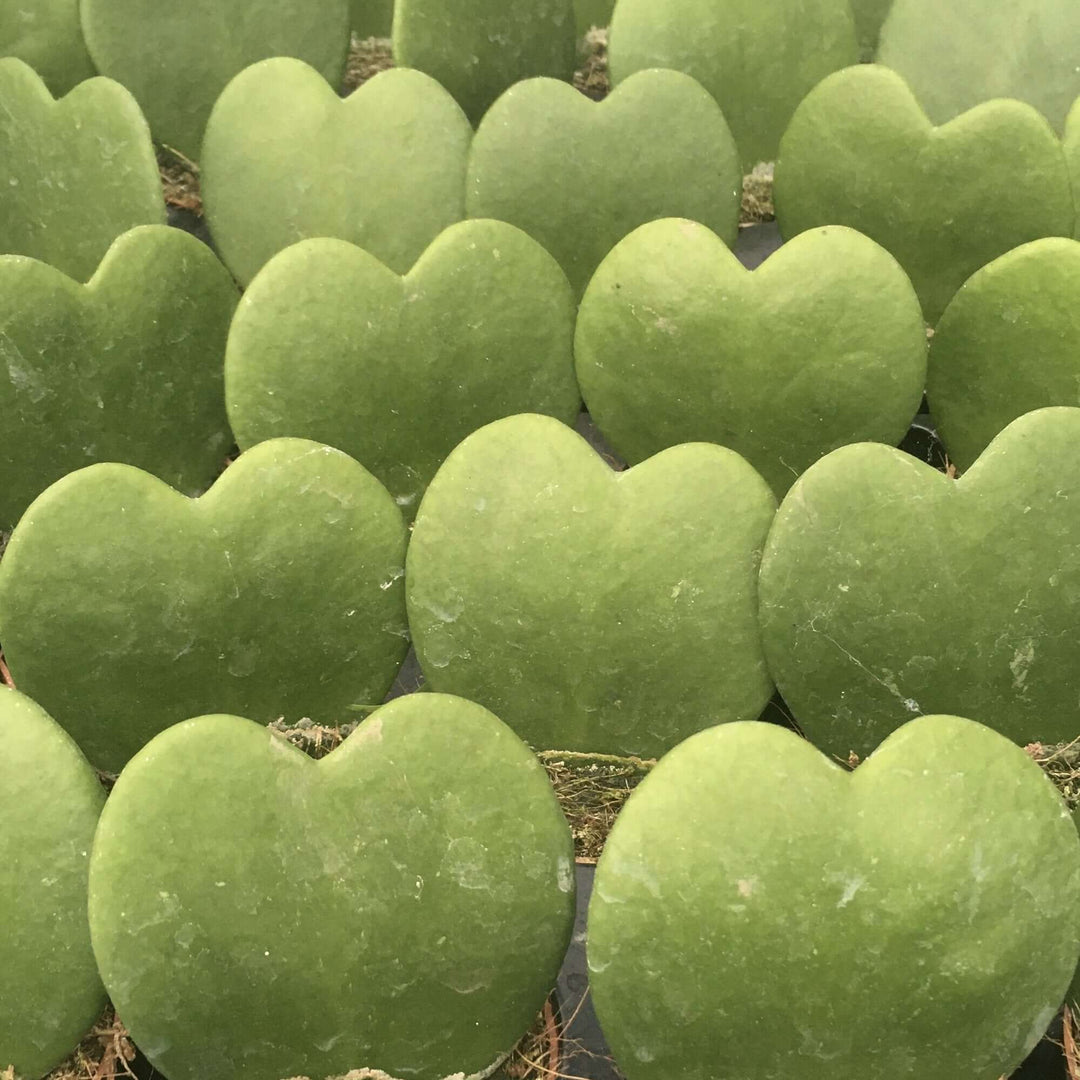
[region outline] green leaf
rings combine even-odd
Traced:
[[[869,440],[899,443],[921,402],[926,370],[926,339],[919,303],[905,274],[888,252],[849,228],[818,228],[795,237],[751,274],[715,235],[694,222],[670,219],[647,224],[623,240],[602,263],[582,301],[576,332],[577,373],[591,415],[621,457],[633,464],[680,442],[716,442],[742,454],[782,497],[796,477],[821,456],[846,443]]]
[[[117,236],[141,224],[165,224],[165,208],[154,150],[144,118],[132,96],[114,81],[98,77],[82,83],[60,101],[55,101],[38,75],[19,59],[0,58],[0,99],[5,103],[0,120],[0,251],[37,258],[80,281],[89,280]]]
[[[308,718],[331,725],[342,721],[351,702],[383,699],[408,649],[402,578],[407,529],[386,489],[342,452],[307,441],[282,439],[263,443],[241,456],[205,496],[192,501],[137,468],[114,464],[99,464],[68,475],[38,498],[14,531],[0,566],[0,638],[15,682],[42,702],[100,768],[115,771],[157,733],[175,722],[219,706],[266,721]]]
[[[1080,404],[1080,327],[1075,316],[1075,303],[1080,287],[1080,243],[1070,239],[1049,238],[1019,247],[977,271],[957,293],[939,323],[931,343],[927,392],[932,412],[950,459],[962,470],[967,469],[1005,426],[1024,414],[1047,406]]]
[[[721,5],[714,0],[618,0],[610,29],[610,71],[615,86],[643,68],[673,68],[696,78],[721,106],[737,142],[745,172],[760,162],[774,160],[781,135],[800,100],[825,76],[858,60],[854,20],[848,0],[726,0]]]
[[[239,295],[229,274],[204,244],[180,230],[146,225],[126,233],[114,243],[89,284],[81,285],[44,263],[18,256],[0,256],[0,367],[9,377],[0,381],[0,409],[6,422],[0,427],[0,528],[10,529],[35,497],[67,473],[96,461],[118,461],[144,468],[190,496],[205,490],[220,471],[232,441],[224,409],[222,369],[229,326]]]
[[[737,151],[720,107],[693,79],[672,71],[646,71],[629,78],[602,102],[595,103],[568,85],[549,79],[533,79],[512,87],[493,106],[480,125],[470,151],[466,208],[470,218],[498,218],[519,226],[546,247],[561,263],[579,298],[601,261],[620,240],[640,225],[661,217],[684,217],[703,222],[732,245],[737,236],[742,180]]]
[[[416,519],[406,567],[410,628],[426,681],[436,690],[459,694],[488,706],[535,748],[655,757],[704,725],[759,716],[772,694],[757,627],[756,568],[776,504],[764,480],[731,450],[706,444],[680,445],[624,473],[615,473],[578,434],[551,418],[525,414],[496,422],[471,435],[450,455],[430,486]]]
[[[927,321],[935,324],[959,287],[978,269],[1016,246],[1046,236],[1071,235],[1075,216],[1068,172],[1060,141],[1046,121],[1029,106],[1015,101],[994,101],[978,107],[943,126],[934,127],[901,77],[883,66],[865,65],[836,73],[813,90],[797,110],[783,139],[775,180],[776,211],[783,235],[788,238],[817,225],[841,224],[860,230],[890,251],[905,269],[919,294]]]
[[[573,0],[430,0],[396,0],[393,27],[393,49],[396,63],[428,73],[449,91],[475,125],[503,90],[522,80],[543,75],[570,81],[575,69],[577,32]]]
[[[305,238],[334,237],[362,246],[396,272],[404,275],[443,229],[465,217],[465,166],[472,130],[460,109],[440,86],[420,72],[399,68],[381,73],[343,101],[315,70],[300,62],[282,57],[254,65],[235,79],[222,94],[208,123],[201,168],[207,219],[224,261],[243,285],[279,250]]]
[[[763,724],[723,725],[690,738],[659,763],[632,795],[616,823],[598,866],[589,912],[589,971],[595,1007],[617,1061],[632,1080],[669,1080],[674,1076],[727,1076],[758,1080],[893,1080],[900,1075],[932,1080],[994,1080],[1011,1073],[1038,1041],[1057,1012],[1080,951],[1076,914],[1080,901],[1080,842],[1061,798],[1024,751],[976,723],[950,716],[928,716],[905,725],[851,775],[789,731]]]
[[[842,448],[823,459],[795,483],[779,510],[763,558],[759,586],[763,640],[770,670],[802,730],[817,746],[845,760],[850,750],[862,756],[913,715],[966,711],[1020,744],[1071,742],[1080,732],[1076,703],[1080,695],[1080,622],[1076,612],[1080,589],[1080,469],[1073,449],[1080,438],[1080,408],[1050,408],[1027,414],[1007,427],[960,480],[953,480],[894,448],[869,443]]]
[[[94,772],[65,732],[29,698],[0,686],[0,927],[0,1072],[14,1065],[15,1074],[37,1080],[71,1054],[102,1012],[106,1000],[92,952],[86,912],[90,845],[106,796]]]
[[[229,716],[205,716],[163,733],[127,766],[107,804],[93,849],[89,908],[95,951],[108,989],[139,1047],[170,1080],[232,1080],[236,1077],[325,1076],[372,1069],[380,1076],[434,1078],[480,1074],[509,1052],[535,1018],[557,977],[574,921],[573,849],[570,832],[542,767],[528,749],[488,711],[460,699],[425,693],[399,699],[381,708],[327,757],[316,763],[256,724]]]
[[[353,456],[385,484],[410,519],[438,466],[462,439],[486,423],[522,411],[544,412],[572,424],[581,407],[573,366],[574,303],[567,280],[551,256],[520,230],[497,221],[470,221],[445,230],[407,274],[400,277],[365,251],[338,240],[310,240],[285,250],[263,269],[247,292],[229,338],[226,379],[229,415],[241,447],[277,436],[301,436],[336,446]]]

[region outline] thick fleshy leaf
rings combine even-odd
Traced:
[[[1080,293],[1080,243],[1067,238],[1048,238],[1017,248],[978,271],[957,293],[938,325],[931,343],[927,391],[933,416],[950,458],[961,470],[968,468],[999,432],[1022,414],[1051,405],[1080,405],[1080,321],[1075,300]]]
[[[881,29],[889,13],[894,0],[851,0],[862,58],[866,61],[873,61],[878,49]]]
[[[574,879],[570,833],[541,765],[519,739],[485,709],[459,699],[424,693],[400,699],[377,711],[332,754],[315,764],[264,727],[234,717],[210,716],[183,723],[162,734],[128,765],[110,798],[94,843],[89,909],[95,950],[109,993],[141,1049],[170,1080],[279,1080],[287,1075],[319,1078],[346,1073],[425,1080],[480,1075],[508,1052],[531,1024],[555,981],[574,923]]]
[[[115,771],[155,734],[172,724],[218,705],[268,722],[280,717],[340,724],[350,719],[349,706],[379,703],[390,687],[407,650],[402,580],[406,533],[404,522],[388,493],[369,473],[340,451],[304,440],[282,439],[261,444],[240,457],[206,495],[192,501],[139,469],[117,464],[93,465],[61,479],[36,500],[18,524],[0,565],[0,638],[16,684],[42,702],[100,768]]]
[[[1060,133],[1067,113],[1080,91],[1080,73],[1076,61],[1080,48],[1080,9],[1073,0],[1011,0],[1007,3],[986,3],[981,0],[895,0],[882,30],[878,61],[903,75],[934,123],[943,123],[987,100],[1012,97],[1032,104]]]
[[[714,0],[618,0],[611,25],[610,64],[612,79],[616,85],[635,72],[649,68],[672,68],[695,77],[720,105],[730,125],[746,169],[775,158],[782,133],[798,103],[823,77],[858,60],[855,26],[849,0],[728,0],[720,5]]]
[[[124,234],[109,251],[90,283],[83,286],[46,264],[20,256],[0,256],[0,360],[10,376],[0,386],[0,529],[9,530],[36,496],[67,473],[96,461],[116,461],[144,468],[190,496],[205,490],[219,473],[232,441],[225,413],[222,369],[229,326],[239,295],[229,274],[205,245],[180,230],[147,225]]]
[[[912,715],[966,711],[1021,744],[1071,742],[1080,732],[1075,706],[1080,694],[1080,483],[1080,408],[1050,408],[1027,414],[1007,427],[960,479],[955,481],[896,449],[871,443],[839,449],[809,469],[787,494],[769,537],[759,577],[762,629],[769,669],[809,740],[845,761],[851,751],[863,756]]]
[[[846,443],[875,439],[896,444],[903,438],[922,398],[926,368],[925,330],[918,301],[904,272],[887,252],[862,235],[845,228],[821,228],[798,235],[751,274],[710,230],[692,222],[670,219],[643,226],[620,243],[602,263],[580,306],[575,347],[579,380],[591,415],[618,453],[632,464],[675,444],[699,440],[722,444],[744,455],[781,497],[797,476],[821,456]]]
[[[0,686],[0,927],[0,1074],[13,1067],[15,1075],[36,1080],[71,1054],[105,1007],[105,995],[91,948],[87,913],[87,878],[91,843],[105,796],[96,774],[67,734],[29,698]]]
[[[978,107],[943,126],[934,127],[901,77],[883,66],[865,65],[836,73],[813,90],[797,110],[783,138],[775,183],[776,212],[785,238],[819,225],[844,224],[863,232],[891,252],[908,273],[921,300],[927,321],[935,323],[957,290],[978,269],[1013,248],[1045,236],[1071,236],[1075,211],[1062,144],[1047,122],[1029,106],[1015,101],[994,101]]]
[[[657,756],[694,731],[720,721],[757,718],[773,692],[761,651],[757,622],[756,573],[759,555],[776,502],[762,478],[735,452],[706,443],[675,447],[627,472],[615,473],[582,437],[552,418],[524,414],[491,424],[468,438],[447,459],[428,490],[415,523],[407,564],[409,622],[425,677],[434,689],[470,697],[496,712],[534,748]]]
[[[149,132],[136,102],[124,88],[107,78],[94,78],[82,83],[57,102],[38,75],[19,58],[0,58],[0,174],[0,253],[31,256],[81,281],[89,280],[117,236],[141,224],[165,224],[165,209],[159,173]]]
[[[372,37],[387,38],[391,34],[395,0],[351,0],[351,24],[353,32],[364,38]]]
[[[1025,752],[977,723],[948,716],[928,716],[905,725],[851,775],[790,732],[764,724],[728,725],[700,733],[674,750],[635,791],[616,822],[598,867],[589,913],[589,969],[594,1002],[617,1061],[629,1080],[722,1076],[753,1080],[893,1080],[900,1075],[936,1080],[994,1080],[1010,1074],[1043,1035],[1060,1004],[1079,952],[1080,843],[1063,801]]]
[[[422,0],[396,0],[393,30],[393,46],[396,62],[428,73],[453,95],[475,126],[503,90],[526,78],[548,76],[569,81],[574,72],[577,40],[574,0]]]
[[[34,0],[33,4],[22,0],[0,0],[0,55],[17,57],[27,63],[40,75],[54,95],[64,95],[81,81],[91,78],[97,73],[87,52],[82,33],[79,12],[79,0]]]
[[[226,371],[229,413],[241,447],[282,435],[311,438],[346,451],[381,479],[411,519],[437,467],[461,440],[486,423],[524,411],[544,412],[571,424],[581,410],[572,352],[575,309],[567,279],[549,254],[521,231],[500,221],[469,221],[453,226],[441,235],[406,276],[399,277],[367,252],[338,240],[311,240],[285,250],[263,269],[245,295],[230,334]]]
[[[493,106],[480,125],[470,151],[466,205],[468,216],[498,218],[523,228],[558,259],[579,298],[597,267],[615,244],[640,225],[658,218],[683,217],[702,222],[732,245],[737,235],[742,179],[737,150],[719,106],[696,81],[675,71],[644,71],[629,78],[601,103],[594,102],[567,84],[550,79],[533,79],[512,87]]]
[[[464,217],[466,159],[472,131],[464,115],[443,88],[421,73],[401,68],[381,73],[343,101],[317,71],[298,61],[282,57],[254,65],[231,82],[218,101],[207,126],[202,171],[207,220],[225,262],[243,285],[278,251],[306,238],[333,237],[362,246],[398,273],[405,274],[441,231]]]

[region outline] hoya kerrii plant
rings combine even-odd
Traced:
[[[80,0],[81,19],[87,45],[98,70],[126,85],[138,99],[156,139],[198,161],[206,122],[216,99],[232,78],[253,63],[272,57],[295,57],[313,66],[337,87],[343,74],[349,44],[350,0],[186,0],[183,4],[165,8],[155,0]]]
[[[405,274],[441,231],[465,216],[465,165],[473,130],[457,104],[437,82],[420,72],[401,68],[380,73],[343,101],[319,72],[296,59],[276,58],[251,66],[230,83],[217,102],[208,123],[201,165],[206,217],[223,259],[244,286],[275,253],[305,238],[332,237],[358,244],[399,274]]]
[[[310,719],[333,724],[350,719],[350,705],[379,703],[390,688],[407,650],[403,573],[407,529],[395,502],[374,477],[344,453],[304,439],[266,441],[245,454],[202,497],[191,500],[142,470],[115,463],[93,465],[59,480],[36,499],[13,533],[0,566],[0,638],[15,684],[41,702],[99,768],[114,773],[160,730],[213,707],[242,711],[259,721]]]
[[[436,694],[415,694],[381,707],[327,757],[316,763],[265,727],[233,716],[208,716],[181,723],[160,735],[128,764],[108,801],[93,847],[88,908],[94,949],[108,991],[141,1050],[171,1080],[338,1076],[445,1078],[488,1076],[529,1027],[555,982],[572,930],[575,905],[571,834],[543,769],[529,749],[493,715],[471,702]]]
[[[776,216],[786,239],[814,226],[839,224],[858,229],[890,251],[909,275],[919,296],[927,322],[935,324],[958,289],[976,270],[1017,246],[1045,236],[1071,236],[1075,214],[1067,164],[1060,139],[1046,119],[1030,105],[1012,99],[983,103],[936,128],[902,77],[881,65],[862,65],[836,73],[817,85],[798,107],[783,137],[775,177]]]
[[[694,735],[664,758],[628,800],[599,862],[589,912],[588,960],[593,1000],[616,1059],[628,1080],[727,1075],[764,1080],[893,1080],[900,1073],[932,1080],[996,1080],[1011,1073],[1040,1040],[1061,1004],[1080,953],[1080,840],[1058,792],[1023,750],[978,723],[950,716],[924,716],[899,728],[853,774],[790,731],[760,723],[724,725]]]
[[[0,122],[0,252],[36,258],[79,281],[89,280],[117,236],[141,224],[165,224],[165,209],[154,151],[147,125],[132,95],[109,78],[91,78],[57,101],[38,75],[20,59],[0,58],[0,99],[5,103]]]
[[[462,439],[487,423],[523,411],[543,412],[571,424],[581,409],[573,365],[574,301],[568,282],[555,260],[528,235],[504,222],[483,220],[458,223],[443,232],[403,277],[360,248],[339,240],[309,240],[284,250],[262,269],[245,295],[229,336],[226,383],[229,417],[242,448],[276,436],[300,436],[333,445],[352,455],[382,480],[410,520],[439,465]]]
[[[0,1074],[38,1080],[69,1055],[98,1018],[107,1003],[92,951],[87,916],[88,876],[91,844],[106,795],[95,773],[72,740],[35,702],[7,687],[0,687],[0,927]]]
[[[83,285],[45,263],[23,256],[0,256],[0,350],[11,378],[0,382],[0,530],[9,531],[37,495],[66,474],[96,461],[117,461],[142,467],[190,496],[205,490],[219,473],[232,442],[224,407],[222,369],[229,326],[239,295],[230,275],[206,246],[181,230],[145,225],[124,234],[111,247],[89,284]]]
[[[736,452],[707,443],[674,447],[624,472],[615,472],[579,434],[549,416],[522,415],[492,423],[472,435],[450,454],[428,489],[415,522],[407,562],[408,611],[413,640],[427,681],[434,690],[459,694],[488,706],[534,748],[656,757],[704,725],[758,717],[774,690],[765,668],[757,622],[757,561],[776,506],[766,482]]]
[[[818,747],[845,760],[851,751],[863,757],[894,729],[916,715],[966,710],[1017,743],[1069,743],[1080,733],[1075,707],[1080,690],[1079,551],[1074,539],[1080,526],[1080,476],[1075,449],[1080,436],[1080,408],[1056,407],[1031,412],[1009,424],[960,478],[953,480],[901,451],[874,443],[840,448],[817,463],[795,483],[778,511],[762,560],[759,589],[762,636],[770,670],[805,734]]]
[[[466,207],[469,216],[498,218],[517,225],[543,244],[560,262],[579,299],[593,273],[610,249],[636,227],[656,218],[678,216],[703,222],[732,245],[737,234],[742,178],[737,149],[720,107],[695,80],[676,71],[650,70],[632,75],[601,102],[594,102],[569,85],[552,79],[531,79],[511,87],[487,112],[477,131],[469,155]]]
[[[633,464],[677,443],[699,440],[717,443],[741,453],[782,497],[796,477],[821,456],[843,444],[869,439],[897,443],[904,437],[922,398],[926,368],[926,335],[919,302],[905,274],[890,254],[866,237],[844,227],[824,227],[799,234],[753,272],[747,271],[721,240],[701,224],[669,218],[641,226],[606,256],[584,295],[577,323],[575,348],[578,377],[591,415],[619,454]]]

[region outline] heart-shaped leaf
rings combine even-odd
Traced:
[[[503,90],[522,80],[543,75],[570,81],[575,67],[577,31],[573,0],[431,0],[396,0],[393,28],[393,46],[396,62],[425,72],[445,86],[475,125]]]
[[[558,259],[579,296],[610,249],[637,226],[660,217],[684,217],[704,223],[732,244],[736,238],[742,185],[738,153],[721,110],[705,90],[691,78],[674,71],[643,71],[626,80],[604,101],[595,103],[568,85],[551,79],[532,79],[510,88],[487,113],[477,132],[470,153],[466,206],[469,216],[498,218],[523,228]]]
[[[86,912],[89,850],[105,795],[96,775],[72,741],[50,717],[29,699],[5,687],[0,687],[0,927],[0,1075],[11,1067],[16,1075],[37,1080],[72,1052],[104,1008],[105,997],[91,948]]]
[[[959,290],[939,323],[931,343],[927,390],[933,415],[951,460],[962,469],[968,468],[998,433],[1020,415],[1050,405],[1076,405],[1080,399],[1080,328],[1075,309],[1080,287],[1080,243],[1066,238],[1047,238],[1018,248],[982,268]]]
[[[858,50],[850,0],[728,0],[719,6],[715,0],[619,0],[612,20],[609,51],[611,76],[616,85],[637,71],[649,68],[672,68],[695,77],[721,106],[733,133],[747,171],[761,161],[774,161],[781,133],[801,99],[825,76],[858,60]]]
[[[730,450],[706,444],[675,447],[625,473],[615,473],[578,434],[551,418],[524,414],[491,424],[471,436],[452,453],[431,484],[417,517],[408,557],[408,615],[422,669],[432,689],[461,694],[492,708],[533,747],[656,756],[706,724],[757,717],[773,693],[761,652],[756,617],[756,566],[776,505],[766,484],[746,462]]]
[[[995,1080],[1013,1070],[1044,1033],[1061,1002],[1080,949],[1076,913],[1080,904],[1080,843],[1061,798],[1024,752],[978,724],[950,716],[930,716],[908,723],[851,775],[790,732],[764,724],[729,725],[702,732],[671,752],[634,793],[615,824],[597,871],[589,915],[589,969],[596,1008],[616,1058],[630,1080],[723,1075],[748,1080],[894,1080],[899,1076],[936,1080]]]
[[[421,72],[399,69],[379,73],[343,102],[319,74],[299,61],[281,58],[254,65],[231,82],[217,103],[207,127],[202,166],[207,219],[225,262],[242,284],[248,284],[262,265],[281,249],[308,237],[336,237],[362,246],[398,273],[405,273],[443,229],[464,218],[465,166],[472,131],[460,109],[441,87]]]
[[[129,764],[109,800],[95,840],[91,865],[90,916],[94,946],[106,985],[140,1048],[172,1080],[276,1080],[288,1076],[326,1077],[356,1069],[361,1076],[435,1078],[485,1075],[525,1032],[555,982],[575,918],[571,835],[541,765],[507,727],[477,704],[425,693],[396,700],[379,710],[327,758],[315,764],[265,728],[230,716],[204,717],[173,727]]]
[[[894,0],[882,32],[878,60],[904,77],[934,123],[943,123],[987,100],[1010,97],[1031,103],[1060,133],[1067,113],[1080,91],[1080,69],[1075,61],[1080,50],[1080,9],[1073,0],[1010,0],[1005,5],[978,0]]]
[[[338,240],[311,240],[289,248],[264,268],[245,295],[230,334],[226,370],[229,415],[242,447],[276,436],[302,436],[341,448],[373,471],[410,516],[439,465],[462,439],[488,422],[523,411],[544,412],[571,424],[581,409],[573,365],[574,302],[564,274],[546,251],[518,229],[497,221],[470,221],[453,226],[441,235],[409,273],[400,278],[367,252]]]
[[[406,651],[402,574],[406,538],[404,521],[389,495],[373,477],[344,453],[305,440],[274,440],[244,453],[205,496],[192,501],[137,468],[113,464],[92,465],[55,483],[33,504],[14,531],[0,567],[0,638],[16,684],[45,705],[99,767],[114,771],[165,726],[218,705],[268,722],[278,717],[340,723],[349,719],[349,705],[379,703],[390,687]]]
[[[762,631],[771,673],[807,736],[821,748],[845,758],[851,750],[862,756],[913,714],[966,711],[1021,744],[1071,742],[1080,732],[1075,706],[1080,694],[1080,547],[1080,473],[1075,448],[1080,437],[1080,408],[1051,408],[1028,414],[1005,428],[962,479],[954,481],[900,451],[871,443],[843,448],[826,457],[797,481],[781,506],[767,544],[760,577]]]
[[[37,0],[31,5],[22,0],[0,0],[0,55],[18,57],[35,69],[56,96],[65,94],[81,81],[92,78],[96,73],[83,39],[79,14],[79,0]]]
[[[83,282],[92,275],[114,240],[122,233],[141,224],[165,224],[165,210],[157,164],[146,124],[133,97],[117,83],[103,77],[87,80],[59,102],[54,99],[38,75],[20,59],[0,58],[0,100],[5,104],[0,117],[0,252],[34,257]]]
[[[210,0],[187,0],[181,5],[163,7],[159,0],[81,0],[81,18],[88,49],[99,70],[126,85],[140,102],[156,138],[193,159],[199,158],[205,125],[217,98],[232,78],[254,63],[273,57],[294,57],[311,65],[336,87],[340,83],[349,46],[350,0],[246,0],[241,4]]]
[[[901,77],[881,66],[865,65],[836,73],[816,87],[797,110],[783,139],[775,180],[776,212],[786,238],[818,225],[841,224],[860,230],[890,251],[907,271],[921,300],[927,321],[934,324],[963,282],[986,263],[1017,246],[1042,237],[1072,234],[1074,211],[1068,171],[1060,141],[1046,121],[1029,106],[1016,101],[994,101],[978,107],[943,126],[934,127]]]
[[[84,286],[44,263],[18,256],[0,256],[0,361],[9,376],[0,385],[0,528],[10,529],[35,496],[67,473],[95,461],[118,461],[144,468],[189,495],[206,489],[220,470],[231,441],[223,400],[222,367],[230,321],[239,297],[230,275],[204,244],[178,229],[149,225],[127,232],[113,245],[91,282]]]
[[[697,440],[715,442],[742,453],[781,497],[799,473],[835,447],[862,440],[901,441],[922,398],[926,368],[926,340],[919,303],[905,274],[889,254],[867,238],[847,228],[822,228],[799,235],[750,274],[713,232],[693,222],[669,219],[643,226],[620,243],[602,263],[581,303],[575,343],[579,381],[592,417],[620,455],[632,464],[675,444]]]

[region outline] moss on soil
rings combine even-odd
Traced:
[[[44,1080],[120,1080],[124,1078],[137,1078],[131,1067],[137,1056],[137,1052],[126,1031],[110,1006],[106,1010],[99,1021],[71,1056],[47,1076]],[[0,1080],[18,1080],[12,1068],[0,1071]]]
[[[393,63],[391,41],[387,38],[373,38],[363,39],[353,35],[343,83],[343,95],[348,95],[377,74],[392,67]]]
[[[1058,790],[1070,810],[1075,810],[1080,804],[1080,737],[1068,744],[1049,745],[1038,743],[1029,744],[1025,749],[1041,768]]]
[[[168,206],[189,211],[200,217],[203,213],[199,169],[196,164],[178,153],[160,145],[157,151],[157,159],[165,200]]]
[[[740,222],[743,226],[768,222],[775,220],[775,211],[773,201],[773,185],[774,165],[769,163],[758,165],[743,178],[743,191]]]
[[[595,28],[588,32],[585,38],[580,68],[573,77],[573,85],[584,94],[596,101],[600,101],[607,96],[610,90],[607,49],[607,30]]]

